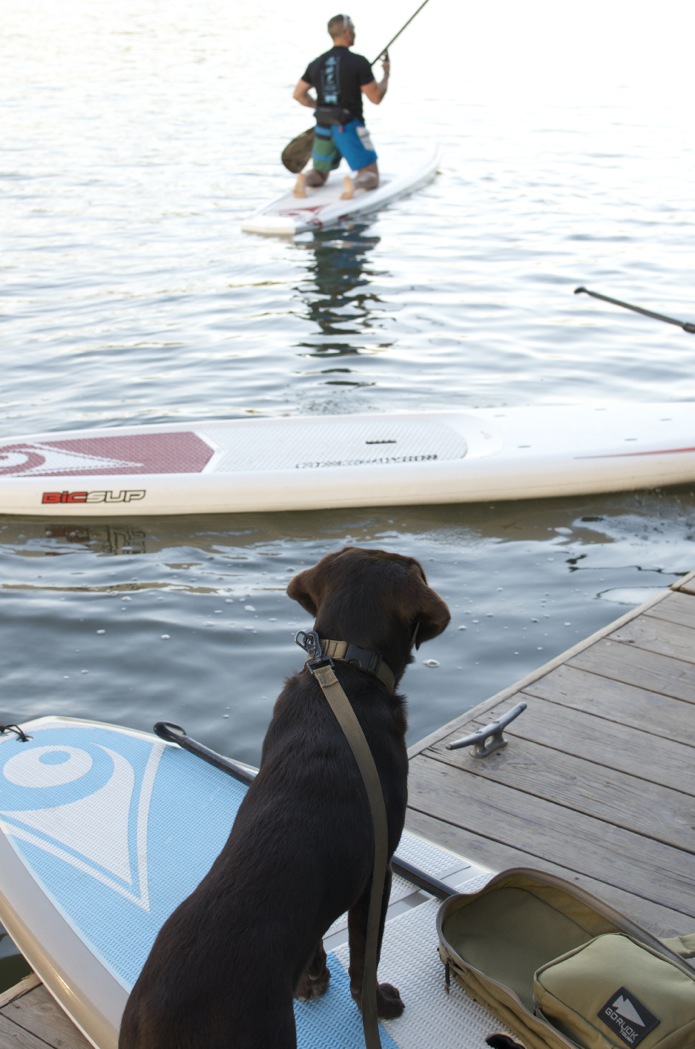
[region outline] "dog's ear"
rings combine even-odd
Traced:
[[[313,615],[317,615],[329,580],[337,562],[353,553],[354,548],[347,547],[339,551],[326,555],[315,565],[297,574],[290,582],[287,588],[287,593],[289,597],[301,604],[304,609]]]
[[[317,614],[318,604],[316,591],[319,580],[317,579],[319,565],[301,572],[292,578],[287,588],[287,593],[290,598],[297,601],[304,609],[314,616]]]
[[[451,618],[449,608],[436,592],[424,582],[420,592],[420,598],[418,608],[418,618],[415,639],[415,647],[419,648],[421,644],[441,634],[448,624]]]

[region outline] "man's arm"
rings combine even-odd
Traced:
[[[364,95],[373,103],[377,105],[380,104],[387,92],[390,72],[390,62],[386,59],[382,62],[383,76],[382,82],[378,83],[374,79],[367,84],[363,85],[361,89]]]
[[[315,109],[317,105],[317,101],[315,97],[310,94],[312,85],[301,78],[295,87],[292,98],[302,105],[310,108]]]

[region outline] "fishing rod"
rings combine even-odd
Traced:
[[[282,162],[286,169],[295,174],[303,170],[311,155],[313,147],[314,127],[312,126],[291,140],[283,150],[281,156]],[[430,0],[423,0],[423,2],[398,31],[370,64],[372,67],[383,56],[388,58],[388,49],[392,45],[426,5]]]
[[[584,287],[579,287],[575,289],[575,294],[584,293],[589,295],[597,299],[631,310],[640,314],[678,326],[683,330],[689,333],[695,333],[695,323],[684,322],[622,301],[599,293],[588,289]]]
[[[176,743],[183,749],[202,759],[246,785],[251,785],[257,773],[255,769],[220,754],[188,735],[182,727],[168,722],[157,722],[152,729],[158,737],[168,742]],[[458,891],[410,862],[394,854],[391,861],[394,872],[438,899],[445,900]]]

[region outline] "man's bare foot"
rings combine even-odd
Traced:
[[[307,195],[306,190],[306,176],[304,173],[300,173],[297,178],[295,184],[293,191],[293,196],[299,198],[306,198]]]
[[[349,200],[353,198],[354,194],[354,184],[353,179],[349,176],[345,176],[343,182],[343,191],[340,199],[345,200]]]

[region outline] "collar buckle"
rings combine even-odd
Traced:
[[[299,630],[295,636],[295,643],[307,653],[308,658],[305,664],[312,674],[319,668],[329,666],[333,666],[333,660],[328,656],[324,654],[322,642],[316,631],[305,631]]]

